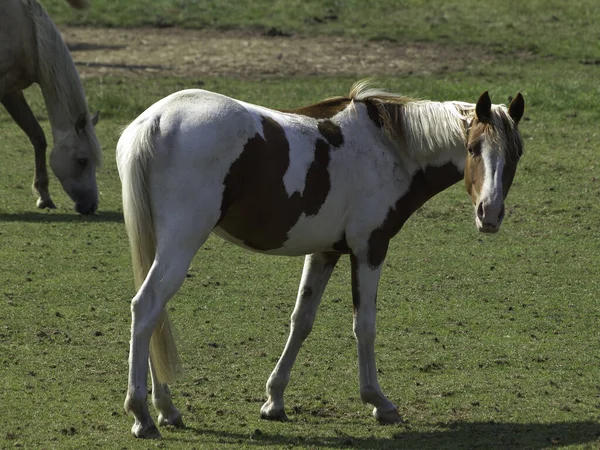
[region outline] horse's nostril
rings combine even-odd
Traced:
[[[92,203],[94,204],[86,204],[84,205],[80,204],[76,204],[75,207],[76,212],[83,215],[92,215],[96,212],[97,208],[97,203]]]
[[[505,208],[503,204],[499,217],[499,221],[502,221],[505,215]]]
[[[484,216],[484,213],[483,202],[481,202],[478,204],[477,211],[477,217],[481,220],[483,220]]]

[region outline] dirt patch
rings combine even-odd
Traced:
[[[481,61],[493,59],[481,49],[452,47],[429,43],[397,43],[385,41],[372,41],[326,36],[273,36],[247,31],[192,30],[173,28],[109,29],[100,28],[62,27],[61,31],[72,53],[73,57],[82,76],[114,75],[121,76],[151,75],[188,77],[221,76],[250,79],[291,76],[324,76],[338,75],[363,76],[377,75],[424,74],[459,70]]]

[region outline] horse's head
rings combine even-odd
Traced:
[[[520,93],[513,99],[508,108],[498,105],[493,105],[486,90],[480,97],[475,108],[475,115],[469,128],[466,145],[468,152],[464,176],[466,188],[472,199],[475,209],[475,220],[479,231],[493,233],[498,231],[505,214],[504,201],[512,184],[518,162],[523,150],[523,144],[517,126],[524,113],[524,99]]]
[[[86,215],[94,213],[98,206],[98,192],[96,180],[96,168],[100,161],[100,147],[95,136],[94,127],[98,120],[98,112],[91,118],[87,112],[79,117],[71,130],[57,140],[49,159],[50,165],[54,173],[59,180],[64,190],[75,203],[75,209],[78,213]]]

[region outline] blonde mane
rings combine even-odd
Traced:
[[[37,58],[38,80],[43,93],[50,101],[58,103],[67,114],[74,126],[77,119],[83,114],[89,112],[83,87],[67,47],[56,27],[42,6],[35,0],[22,0],[27,7],[34,25],[37,48]],[[93,152],[93,157],[98,164],[101,160],[101,148],[97,145],[91,145]]]
[[[415,99],[371,87],[371,79],[359,81],[352,86],[349,96],[353,100],[371,103],[375,106],[386,133],[391,139],[400,145],[405,144],[411,152],[424,153],[434,152],[438,149],[466,142],[466,135],[467,125],[474,115],[475,105],[463,102],[439,102]]]

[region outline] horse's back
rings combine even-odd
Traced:
[[[0,8],[0,99],[4,93],[24,89],[36,81],[37,55],[33,22],[22,0],[4,0]]]
[[[129,125],[124,132],[117,147],[118,153],[137,150],[130,148],[131,141],[141,128],[151,128],[153,151],[153,164],[159,167],[166,165],[181,170],[193,166],[206,159],[230,159],[235,157],[226,155],[234,150],[256,132],[252,120],[244,108],[231,98],[204,90],[191,89],[177,92],[166,97],[153,104]]]
[[[152,156],[148,163],[155,215],[163,216],[159,221],[169,222],[174,210],[189,211],[194,220],[205,220],[207,215],[219,235],[234,243],[258,251],[279,254],[303,254],[333,246],[342,236],[345,210],[344,200],[347,190],[334,179],[337,172],[330,166],[343,154],[327,143],[320,133],[315,119],[281,112],[246,103],[218,94],[201,90],[185,90],[164,98],[145,111],[124,133],[118,145],[118,154],[126,153],[133,136],[142,128],[152,133]]]

